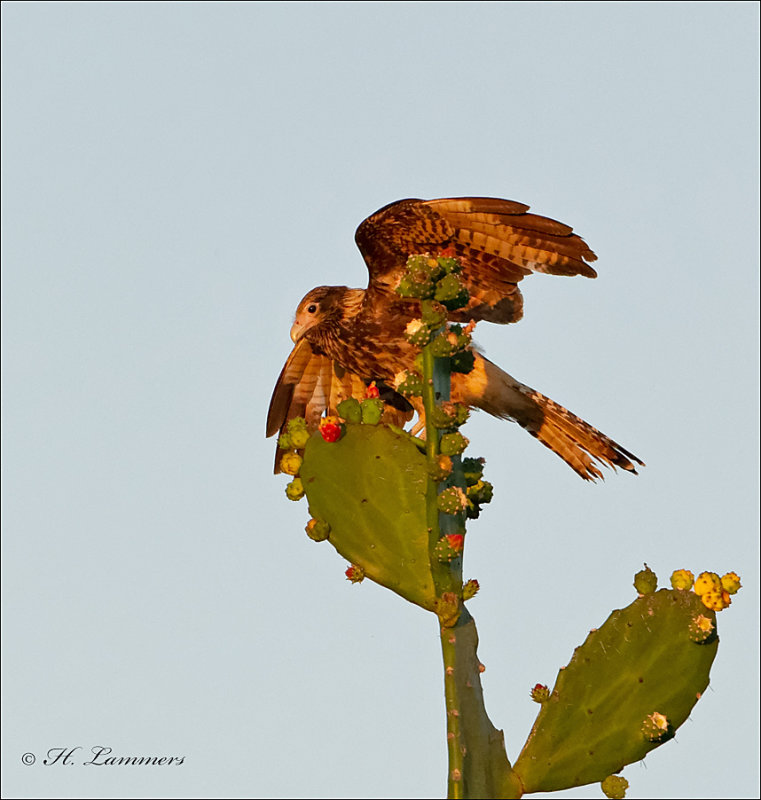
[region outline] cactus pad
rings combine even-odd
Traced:
[[[670,736],[654,738],[643,735],[643,723],[657,714],[666,719],[672,733],[684,722],[709,682],[709,671],[717,650],[718,637],[696,643],[693,620],[700,616],[709,618],[715,627],[715,615],[705,607],[698,596],[690,592],[664,589],[639,598],[626,608],[614,612],[600,629],[591,632],[584,643],[576,649],[570,664],[561,670],[550,698],[542,707],[526,744],[514,768],[521,779],[525,792],[553,791],[600,781],[631,763],[639,760]]]
[[[330,524],[329,540],[343,557],[352,564],[362,568],[366,577],[394,591],[409,600],[429,610],[434,610],[436,597],[429,559],[429,535],[426,520],[427,463],[425,457],[408,437],[395,433],[385,426],[347,424],[345,435],[336,443],[327,443],[318,435],[313,435],[306,446],[300,474],[307,496],[311,515]]]

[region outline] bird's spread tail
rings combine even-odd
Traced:
[[[604,477],[594,460],[607,466],[618,467],[636,474],[635,463],[644,467],[643,462],[630,452],[583,420],[549,398],[517,381],[490,361],[478,355],[474,370],[468,375],[457,376],[458,380],[454,381],[453,392],[462,395],[462,400],[480,408],[497,417],[512,419],[559,456],[586,481]]]

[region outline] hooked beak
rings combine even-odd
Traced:
[[[304,332],[304,327],[302,323],[297,319],[293,324],[290,331],[290,337],[293,343],[296,343],[300,339]]]

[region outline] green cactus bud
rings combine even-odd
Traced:
[[[629,782],[621,776],[615,775],[611,775],[601,782],[601,788],[606,797],[612,800],[623,800],[626,795],[626,791],[629,787]]]
[[[468,304],[469,294],[463,283],[455,273],[449,273],[439,280],[435,289],[434,298],[450,310],[455,310]]]
[[[453,337],[452,341],[450,341],[447,331],[443,331],[431,341],[430,348],[434,356],[438,358],[448,358],[456,351],[456,337]]]
[[[642,735],[649,741],[662,743],[673,737],[674,734],[673,729],[667,717],[659,712],[653,712],[644,719],[641,726]]]
[[[362,415],[359,401],[355,398],[348,398],[339,403],[336,408],[338,415],[347,422],[354,423],[360,423],[362,419]]]
[[[464,350],[454,354],[450,359],[450,368],[451,372],[456,373],[468,374],[473,370],[475,362],[475,357],[472,351],[468,350]]]
[[[549,700],[551,693],[548,687],[545,685],[537,683],[531,690],[530,695],[532,700],[540,704]]]
[[[367,398],[361,402],[361,421],[365,424],[376,425],[380,422],[384,409],[384,402],[378,398]]]
[[[438,259],[428,255],[418,255],[409,257],[406,263],[406,269],[408,274],[418,279],[427,279],[436,281],[444,275],[444,269],[439,263]]]
[[[306,431],[307,427],[305,418],[301,417],[294,417],[288,421],[287,425],[287,429],[289,433],[293,433],[297,431],[302,430]]]
[[[287,422],[287,431],[290,437],[291,446],[296,449],[303,449],[309,439],[310,434],[307,429],[306,420],[302,417],[295,417]]]
[[[294,476],[297,475],[303,462],[303,458],[299,455],[295,453],[290,452],[283,455],[280,461],[280,468],[283,473]]]
[[[310,433],[305,429],[300,429],[291,433],[290,436],[292,445],[295,449],[300,450],[304,449],[310,437]]]
[[[689,625],[689,635],[691,640],[699,644],[704,644],[713,641],[716,635],[716,627],[712,619],[701,614],[692,618]]]
[[[286,487],[285,491],[287,496],[290,500],[297,501],[301,499],[304,496],[305,492],[301,479],[297,477],[292,480]]]
[[[399,393],[405,396],[421,395],[423,390],[423,380],[420,374],[410,371],[406,371],[397,375],[395,381],[395,387]]]
[[[657,587],[657,577],[653,571],[645,564],[645,569],[635,574],[634,579],[634,587],[640,595],[643,595],[655,592]]]
[[[437,559],[441,562],[450,563],[453,559],[462,556],[464,540],[463,534],[450,534],[440,538],[434,548],[434,553]]]
[[[312,518],[308,523],[305,530],[309,538],[316,542],[328,540],[331,526],[327,522]]]
[[[465,450],[470,441],[459,432],[443,434],[440,444],[440,452],[446,455],[459,455]]]
[[[461,266],[458,260],[455,258],[447,256],[439,256],[437,260],[439,265],[444,273],[449,274],[455,274],[461,272]]]
[[[405,338],[411,344],[417,347],[421,348],[427,345],[432,340],[433,331],[429,326],[419,319],[409,321],[405,329]]]
[[[734,572],[730,572],[721,577],[721,584],[724,591],[731,595],[733,595],[737,593],[741,587],[740,577]]]
[[[692,586],[694,582],[694,574],[690,571],[685,569],[681,569],[673,572],[671,576],[671,585],[676,590],[689,590]]]
[[[422,299],[429,298],[433,296],[435,289],[435,285],[432,281],[424,279],[416,279],[410,276],[402,278],[399,285],[396,290],[399,294],[407,298]]]
[[[462,596],[463,602],[473,598],[478,592],[480,588],[479,582],[475,579],[470,579],[463,585]]]
[[[434,426],[439,429],[446,429],[455,427],[456,423],[456,418],[453,413],[449,413],[443,406],[436,406],[431,415],[431,420]]]
[[[479,480],[477,483],[467,489],[467,495],[471,502],[481,505],[490,503],[493,497],[493,485],[487,481]]]
[[[278,447],[285,450],[289,450],[293,447],[290,435],[286,432],[284,432],[278,436]]]
[[[422,321],[430,330],[434,330],[445,324],[447,317],[447,309],[441,304],[432,300],[423,300],[421,303],[421,313]]]
[[[468,486],[472,486],[480,481],[483,474],[485,459],[481,458],[477,458],[467,457],[462,460],[462,467],[465,479]]]
[[[428,467],[428,472],[432,479],[437,482],[440,482],[444,480],[451,474],[453,467],[452,459],[448,456],[444,455],[439,455],[434,465]]]
[[[468,498],[460,487],[450,487],[438,494],[437,503],[439,510],[445,513],[454,515],[462,512],[468,507],[469,503]]]

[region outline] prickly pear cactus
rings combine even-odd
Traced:
[[[699,596],[686,590],[662,590],[641,596],[624,609],[613,612],[600,629],[591,631],[585,642],[576,649],[569,664],[561,669],[549,699],[544,702],[523,750],[514,767],[526,792],[552,791],[604,780],[607,776],[620,771],[626,765],[644,758],[651,750],[672,738],[708,685],[710,668],[718,648],[715,613],[706,607]],[[692,632],[698,619],[713,632],[700,642]]]
[[[718,645],[716,613],[729,606],[741,583],[737,575],[677,570],[671,577],[672,589],[657,591],[657,575],[646,566],[633,579],[639,597],[626,608],[614,611],[599,630],[593,630],[559,674],[553,689],[537,684],[530,694],[541,710],[514,768],[506,756],[503,733],[492,725],[483,702],[475,623],[465,605],[479,590],[478,580],[463,581],[462,565],[467,519],[475,519],[494,494],[492,485],[483,479],[484,459],[462,456],[469,443],[459,430],[468,417],[468,409],[449,401],[450,373],[470,371],[474,360],[469,341],[473,326],[446,325],[446,310],[464,306],[468,299],[455,258],[425,256],[413,257],[396,292],[420,303],[421,319],[410,322],[405,335],[421,352],[414,369],[397,375],[396,390],[407,397],[417,396],[425,412],[425,441],[380,423],[385,408],[373,383],[362,398],[348,398],[336,406],[337,415],[325,416],[311,437],[304,419],[292,419],[279,440],[281,472],[292,477],[285,494],[296,502],[306,495],[311,517],[305,533],[316,542],[329,541],[350,564],[344,575],[354,584],[370,578],[413,603],[437,614],[443,655],[448,760],[447,795],[451,798],[520,798],[524,793],[559,790],[599,781],[606,797],[624,798],[629,781],[616,773],[672,738],[706,688]]]

